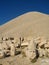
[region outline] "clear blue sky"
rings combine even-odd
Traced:
[[[1,25],[16,17],[27,12],[33,11],[37,11],[47,14],[49,14],[49,0],[0,0],[0,25]]]

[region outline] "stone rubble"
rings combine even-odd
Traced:
[[[42,57],[46,56],[49,57],[49,40],[39,37],[35,38],[32,38],[28,41],[24,41],[24,37],[23,40],[20,36],[19,41],[15,40],[17,39],[13,37],[10,38],[6,37],[8,38],[4,37],[3,37],[1,38],[0,39],[0,58],[2,58],[8,56],[15,56],[16,52],[17,54],[18,49],[21,49],[18,51],[22,52],[22,47],[24,47],[24,53],[25,53],[27,58],[29,59],[33,59],[38,57]],[[25,48],[26,48],[26,49],[25,50]]]

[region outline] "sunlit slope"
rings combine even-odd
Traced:
[[[49,39],[49,15],[44,14],[39,12],[29,12],[27,13],[22,15],[12,20],[5,24],[0,27],[0,36],[13,36],[17,37],[22,36],[34,36],[32,37],[40,35],[43,36],[41,35],[48,37]]]

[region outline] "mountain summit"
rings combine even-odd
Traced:
[[[42,36],[45,36],[49,38],[49,15],[44,14],[39,12],[29,12],[27,13],[22,15],[9,21],[9,22],[1,26],[0,27],[0,36],[18,36],[16,37],[23,36],[34,36],[32,37],[36,36],[40,36],[38,35]]]

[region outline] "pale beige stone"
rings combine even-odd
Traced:
[[[10,55],[13,56],[15,55],[15,48],[14,44],[11,44],[10,46],[11,50],[10,51]]]
[[[36,47],[34,43],[33,44],[33,39],[32,39],[29,44],[27,49],[26,52],[27,57],[30,58],[34,59],[36,55],[35,48],[36,50]]]

